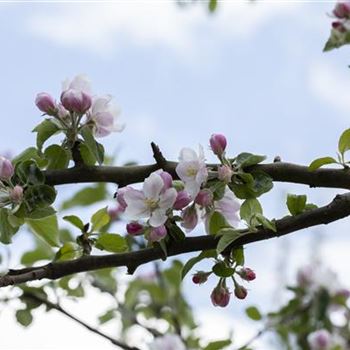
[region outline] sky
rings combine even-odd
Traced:
[[[151,141],[157,142],[168,159],[177,159],[180,149],[185,146],[197,148],[199,143],[205,147],[208,161],[214,160],[209,151],[208,140],[212,133],[223,132],[228,138],[228,153],[234,155],[244,151],[267,155],[269,162],[278,154],[284,161],[307,164],[319,156],[335,155],[339,136],[350,124],[350,92],[349,47],[323,54],[322,49],[329,34],[333,2],[258,1],[251,3],[229,0],[220,2],[216,13],[210,16],[204,3],[180,7],[172,1],[125,1],[104,3],[42,2],[0,3],[0,78],[1,125],[0,132],[0,152],[11,151],[14,155],[34,143],[33,127],[40,122],[41,116],[34,104],[36,93],[44,91],[59,97],[63,80],[81,73],[88,74],[96,94],[112,94],[122,110],[121,119],[126,125],[125,131],[100,140],[111,153],[118,153],[118,162],[135,161],[144,164],[152,162]],[[189,280],[185,282],[185,291],[189,298],[196,296],[194,307],[203,326],[203,334],[213,333],[220,337],[235,329],[235,340],[242,342],[255,332],[254,325],[242,318],[244,307],[255,303],[265,310],[274,306],[279,281],[291,281],[296,268],[312,259],[316,244],[319,258],[338,271],[344,283],[350,286],[349,272],[346,266],[349,219],[326,227],[302,231],[281,239],[257,243],[246,248],[247,262],[257,273],[258,279],[251,284],[249,296],[245,302],[233,301],[225,311],[213,308],[208,300],[212,285],[195,290]],[[39,310],[35,324],[26,330],[16,325],[10,311],[4,310],[0,315],[1,342],[4,349],[54,349],[67,348],[67,338],[55,336],[58,328],[71,339],[68,347],[112,349],[109,344],[53,312],[46,315]],[[310,201],[320,205],[328,203],[340,191],[276,184],[273,192],[262,197],[266,216],[276,218],[287,214],[285,203],[286,193],[308,194]],[[97,297],[92,290],[87,301],[67,305],[92,324],[99,309],[91,311],[89,302]],[[25,235],[17,236],[13,248],[20,250],[29,243]],[[61,187],[65,194],[70,188]],[[287,270],[280,269],[283,262]]]

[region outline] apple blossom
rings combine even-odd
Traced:
[[[224,153],[225,149],[226,149],[227,141],[225,136],[221,134],[213,134],[210,139],[210,145],[212,150],[215,155],[220,156]]]
[[[127,204],[124,198],[125,193],[132,187],[127,186],[119,189],[118,190],[116,194],[116,198],[118,203],[119,204],[122,211],[125,211]]]
[[[204,190],[200,190],[195,199],[195,203],[203,207],[205,207],[210,206],[213,202],[214,197],[212,191],[211,191],[208,189],[202,189]]]
[[[149,234],[149,240],[152,242],[157,242],[163,239],[167,234],[167,230],[165,226],[163,225],[161,225],[161,226],[153,228],[151,230]]]
[[[139,235],[143,234],[144,230],[144,226],[137,222],[131,222],[126,225],[126,229],[128,233],[128,234],[133,235]]]
[[[237,227],[240,221],[239,212],[240,208],[240,204],[238,200],[232,191],[226,186],[223,198],[215,202],[214,201],[214,206],[215,210],[221,213],[225,218],[233,227]]]
[[[161,337],[157,337],[150,345],[150,350],[186,350],[185,346],[179,336],[174,334],[167,334]]]
[[[314,332],[308,335],[307,340],[310,346],[311,350],[327,350],[331,348],[332,344],[331,334],[325,329],[321,329]]]
[[[238,271],[237,272],[242,279],[247,281],[251,281],[255,279],[256,277],[256,276],[255,272],[251,269],[247,267],[244,267]]]
[[[181,210],[187,206],[192,200],[189,195],[185,190],[184,190],[177,192],[176,202],[175,200],[174,206],[173,206],[175,210]]]
[[[91,96],[83,91],[82,91],[71,89],[64,91],[61,96],[61,102],[63,106],[66,110],[75,112],[82,115],[83,114],[90,108],[92,103],[92,99]]]
[[[132,220],[136,220],[149,217],[149,222],[152,227],[157,227],[163,225],[167,219],[166,211],[172,207],[176,199],[177,193],[174,188],[169,188],[163,191],[164,183],[160,175],[154,172],[144,181],[142,190],[137,190],[131,187],[124,193],[124,199],[127,205],[125,212]]]
[[[201,284],[205,283],[208,279],[208,278],[211,273],[211,272],[198,271],[197,273],[193,275],[192,280],[194,284]]]
[[[76,76],[75,76],[71,82],[68,78],[62,84],[62,90],[63,92],[68,90],[71,89],[81,92],[85,92],[87,94],[91,94],[91,85],[90,81],[87,77],[86,75],[81,74]]]
[[[176,172],[181,180],[185,183],[185,190],[189,193],[192,198],[195,198],[199,191],[201,186],[206,180],[208,176],[208,172],[206,167],[203,148],[199,145],[199,155],[193,149],[189,148],[183,148],[180,153],[179,162],[176,168]]]
[[[118,219],[120,214],[124,212],[124,210],[118,203],[117,205],[111,208],[108,208],[108,215],[110,216],[111,220],[116,220]]]
[[[348,1],[344,2],[338,2],[335,7],[333,11],[333,15],[338,18],[340,19],[349,18],[350,16],[350,2]]]
[[[10,190],[9,194],[12,201],[12,202],[17,204],[21,202],[23,198],[23,187],[17,185],[12,189]]]
[[[164,190],[165,190],[172,187],[173,178],[172,177],[169,173],[160,169],[161,170],[156,171],[157,175],[158,173],[162,179],[164,183],[163,191]]]
[[[14,168],[11,161],[8,159],[4,157],[0,156],[0,179],[4,180],[8,180],[13,176],[14,172]]]
[[[197,226],[198,222],[198,215],[195,206],[190,206],[192,207],[187,207],[184,211],[183,209],[182,216],[183,221],[181,224],[188,232],[191,231]]]
[[[120,114],[120,110],[115,106],[111,102],[112,96],[106,96],[104,97],[98,97],[93,100],[91,110],[87,114],[87,122],[92,124],[93,131],[96,137],[104,137],[108,135],[113,132],[119,132],[124,129],[124,125],[116,124],[116,120]]]
[[[55,115],[57,110],[57,107],[55,102],[53,98],[48,93],[42,92],[43,93],[38,93],[35,100],[35,103],[39,110],[49,115]]]
[[[230,294],[229,290],[226,286],[221,283],[219,283],[214,289],[212,292],[210,297],[211,297],[212,304],[215,306],[225,307],[229,304],[230,298]]]
[[[231,167],[227,165],[223,165],[218,167],[218,179],[226,183],[226,184],[230,183],[233,175],[233,171]]]

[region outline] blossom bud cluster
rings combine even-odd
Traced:
[[[23,191],[24,193],[23,187],[17,185],[13,185],[11,179],[14,174],[14,167],[11,161],[4,157],[0,156],[0,208],[6,206],[11,205],[15,207],[21,203],[23,199]]]
[[[343,45],[349,43],[348,33],[350,32],[350,1],[341,1],[336,4],[333,10],[332,15],[335,19],[332,23],[332,27],[331,36],[327,45],[331,48],[338,47]]]
[[[122,131],[125,126],[115,123],[120,113],[118,108],[113,105],[111,96],[96,96],[91,94],[91,89],[89,80],[83,75],[78,75],[72,81],[66,80],[63,84],[59,103],[50,94],[43,92],[37,94],[35,101],[37,108],[45,114],[54,118],[59,127],[68,134],[76,137],[79,129],[85,125],[91,127],[95,137],[103,137],[109,135],[111,132]]]

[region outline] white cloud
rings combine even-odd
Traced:
[[[350,112],[350,100],[349,96],[350,92],[350,77],[349,70],[346,66],[342,65],[342,70],[335,67],[335,65],[323,62],[312,62],[309,72],[308,83],[311,90],[315,96],[319,98],[322,103],[326,102],[340,112],[345,113]],[[350,119],[346,115],[347,120]]]
[[[130,44],[143,47],[164,47],[186,56],[190,55],[200,44],[212,35],[235,37],[243,37],[255,33],[267,20],[282,14],[289,15],[295,9],[299,8],[301,4],[291,3],[248,4],[240,1],[234,2],[229,1],[220,3],[218,11],[212,16],[208,16],[205,3],[188,6],[184,9],[176,5],[174,1],[154,1],[150,4],[142,1],[136,1],[130,2],[122,1],[114,3],[67,4],[57,7],[51,6],[29,17],[28,24],[29,30],[36,35],[63,46],[84,49],[106,56],[113,54],[121,45]]]

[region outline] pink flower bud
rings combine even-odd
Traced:
[[[162,179],[164,183],[164,186],[163,191],[165,191],[167,189],[172,187],[172,183],[173,179],[171,175],[167,172],[162,170],[161,169],[158,173]]]
[[[63,92],[61,96],[61,100],[63,107],[69,111],[72,111],[80,114],[84,114],[91,106],[92,102],[91,96],[86,93],[85,92],[72,89]]]
[[[182,213],[182,217],[183,221],[181,225],[186,229],[189,231],[191,231],[197,226],[198,222],[198,217],[197,212],[195,208],[191,206],[191,207],[186,208]]]
[[[345,26],[339,21],[335,21],[333,22],[332,23],[332,28],[338,32],[341,33],[345,33],[347,30]]]
[[[335,7],[333,11],[334,16],[335,16],[340,19],[349,18],[350,16],[350,2],[338,2]]]
[[[55,115],[57,110],[56,104],[53,98],[48,94],[44,92],[40,93],[38,93],[35,100],[35,103],[39,110],[49,115]]]
[[[230,183],[233,175],[233,171],[230,166],[226,165],[223,165],[218,167],[218,179],[226,183]]]
[[[125,211],[127,204],[124,198],[125,192],[128,191],[129,188],[128,187],[125,187],[118,189],[116,197],[118,204],[119,202],[120,208],[121,210]]]
[[[236,283],[234,291],[235,296],[239,299],[245,299],[248,293],[247,289],[244,287]]]
[[[10,192],[10,197],[12,201],[12,202],[17,204],[21,202],[23,198],[23,187],[16,185]]]
[[[332,343],[331,335],[327,330],[323,329],[310,333],[307,339],[307,340],[310,346],[311,350],[328,350]]]
[[[129,234],[134,236],[143,234],[144,230],[144,226],[137,222],[131,222],[126,225],[126,229],[128,233]]]
[[[225,150],[226,149],[227,141],[224,135],[220,134],[213,134],[210,139],[210,145],[212,150],[215,155],[221,156]]]
[[[204,207],[210,206],[213,202],[214,197],[212,192],[208,189],[204,189],[199,192],[195,199],[195,203],[196,203],[201,206]]]
[[[154,228],[152,228],[150,233],[149,236],[149,240],[152,242],[158,241],[156,242],[158,242],[164,238],[167,234],[167,230],[165,226],[164,225]]]
[[[176,200],[173,206],[174,209],[177,210],[181,210],[187,206],[192,200],[187,191],[183,190],[179,192],[178,191]]]
[[[254,280],[256,278],[256,274],[255,273],[252,269],[245,267],[243,267],[238,273],[239,275],[243,280],[250,281]]]
[[[197,273],[193,275],[192,280],[194,284],[201,284],[205,283],[208,279],[208,277],[210,274],[210,272],[198,271]]]
[[[226,307],[228,304],[230,300],[230,294],[231,294],[226,286],[224,286],[219,283],[214,289],[212,292],[210,297],[211,297],[212,304],[215,306]]]
[[[7,180],[8,180],[13,176],[14,172],[14,168],[11,161],[4,157],[0,156],[0,179]]]

